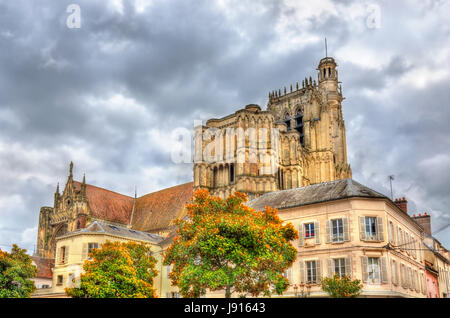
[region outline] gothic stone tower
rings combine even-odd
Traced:
[[[345,126],[342,113],[342,92],[338,79],[337,65],[333,58],[327,57],[321,60],[318,67],[318,83],[311,78],[303,80],[301,88],[297,82],[295,88],[274,91],[269,94],[269,101],[265,112],[257,105],[251,104],[231,115],[218,119],[211,119],[203,126],[195,127],[194,189],[206,188],[214,195],[225,197],[236,190],[245,193],[251,198],[270,192],[352,177],[351,169],[347,161]]]
[[[61,195],[59,191],[59,183],[54,194],[54,207],[42,207],[40,211],[38,231],[37,248],[36,255],[45,258],[54,258],[55,250],[55,238],[68,232],[85,227],[86,225],[89,209],[86,193],[86,185],[84,176],[81,184],[73,180],[73,164],[71,161],[69,176],[64,190]]]

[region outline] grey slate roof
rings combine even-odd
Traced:
[[[263,210],[265,206],[269,206],[273,208],[282,209],[330,201],[354,197],[377,198],[384,198],[389,199],[384,195],[373,190],[349,178],[328,182],[316,184],[298,188],[267,193],[250,201],[246,204],[256,210]]]
[[[163,237],[155,234],[138,231],[125,227],[113,224],[98,221],[94,221],[85,228],[76,231],[70,232],[60,237],[64,237],[83,234],[94,233],[103,233],[126,238],[139,240],[151,242],[157,244],[164,240]]]

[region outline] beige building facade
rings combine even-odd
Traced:
[[[388,198],[350,179],[345,179],[296,189],[266,194],[250,202],[250,206],[258,210],[268,205],[279,209],[279,216],[286,222],[291,222],[298,229],[300,238],[297,243],[298,247],[298,257],[291,269],[286,274],[291,282],[285,296],[307,295],[311,297],[326,297],[320,286],[320,278],[331,277],[335,274],[351,277],[363,281],[362,297],[426,297],[423,254],[420,249],[424,231],[416,222]]]

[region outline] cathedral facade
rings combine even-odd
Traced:
[[[45,258],[55,258],[56,237],[85,228],[94,221],[103,221],[136,230],[166,236],[171,230],[171,220],[184,216],[184,205],[191,197],[194,190],[201,188],[208,189],[212,195],[224,197],[236,191],[244,192],[252,199],[265,193],[295,188],[340,179],[351,178],[351,170],[347,161],[345,127],[342,112],[342,92],[339,86],[336,64],[333,58],[327,57],[319,62],[317,82],[310,78],[287,89],[270,92],[267,110],[262,110],[258,105],[252,104],[226,117],[208,120],[205,125],[195,127],[195,153],[192,182],[137,197],[125,195],[87,184],[84,175],[81,182],[73,179],[73,163],[70,163],[68,179],[61,193],[58,184],[54,197],[53,207],[42,207],[40,211],[36,255]]]
[[[270,92],[267,110],[262,110],[258,105],[252,104],[226,117],[208,120],[205,125],[195,127],[194,189],[205,188],[213,194],[223,198],[235,191],[246,193],[252,199],[264,193],[295,188],[307,185],[353,177],[347,159],[345,125],[342,112],[342,89],[339,84],[337,66],[334,58],[326,57],[321,60],[317,69],[317,81],[310,78],[287,89]]]

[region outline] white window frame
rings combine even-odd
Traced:
[[[365,230],[366,238],[369,240],[378,240],[377,231],[377,217],[373,216],[366,216],[365,219]],[[373,225],[375,229],[372,234],[372,225],[367,223],[370,220],[374,219]],[[368,231],[369,228],[369,233]]]
[[[332,219],[331,222],[331,234],[332,242],[335,243],[344,242],[344,220],[341,218],[337,218],[339,219]],[[334,226],[334,222],[338,223],[337,224],[336,227]],[[335,228],[337,233],[335,235]],[[340,221],[340,225],[339,227],[339,223]],[[339,231],[340,228],[340,233]]]
[[[317,283],[318,279],[317,278],[317,262],[316,260],[312,260],[310,261],[305,261],[306,276],[305,279],[307,283],[313,284]]]
[[[336,258],[334,259],[333,260],[334,274],[337,275],[339,275],[341,278],[349,274],[347,272],[346,274],[345,258]],[[337,264],[338,263],[340,264]]]
[[[371,284],[380,284],[381,282],[381,269],[380,258],[378,257],[368,257],[367,260],[367,268],[368,282]]]

